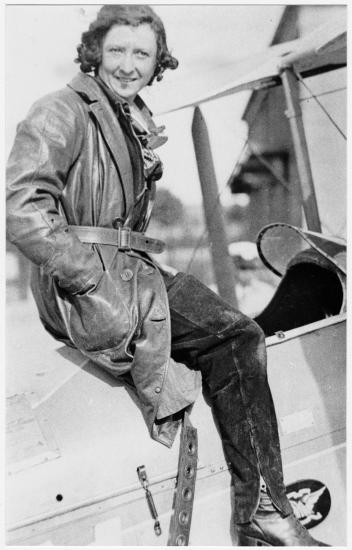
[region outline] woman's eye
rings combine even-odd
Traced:
[[[139,50],[136,52],[138,57],[143,58],[149,57],[149,53],[145,51],[141,50]]]
[[[109,51],[116,54],[118,53],[122,53],[122,48],[112,47],[114,48],[110,48]]]

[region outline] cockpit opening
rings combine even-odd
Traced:
[[[266,307],[255,319],[263,330],[266,336],[270,336],[279,331],[286,331],[303,326],[340,313],[343,309],[345,293],[345,279],[339,270],[312,262],[302,261],[290,266],[283,277],[272,299]]]

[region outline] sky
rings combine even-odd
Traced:
[[[169,48],[181,63],[176,71],[166,71],[162,81],[145,90],[144,98],[154,112],[158,112],[158,106],[175,82],[190,90],[194,81],[205,90],[215,86],[221,69],[234,67],[245,58],[260,52],[270,44],[284,8],[280,5],[158,5],[153,7],[163,20],[167,34]],[[73,61],[81,34],[95,17],[99,6],[93,5],[7,5],[5,11],[5,80],[6,124],[5,147],[7,156],[13,141],[17,123],[23,119],[34,101],[47,93],[63,87],[78,71],[78,66]],[[201,204],[201,192],[191,136],[192,108],[156,117],[156,124],[165,124],[169,142],[158,151],[164,164],[164,176],[160,185],[168,188],[186,204]],[[201,107],[208,127],[213,153],[217,180],[223,202],[228,203],[234,200],[224,189],[237,160],[246,137],[246,127],[241,118],[248,96],[248,91],[210,102]]]

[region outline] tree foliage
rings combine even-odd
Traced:
[[[153,219],[162,225],[167,226],[172,226],[180,224],[184,219],[185,214],[183,205],[180,199],[179,199],[172,193],[168,189],[160,188],[156,194],[156,198],[153,210]]]

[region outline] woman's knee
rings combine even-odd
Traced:
[[[234,311],[233,317],[228,322],[224,329],[217,335],[224,339],[235,340],[244,339],[250,342],[261,344],[265,342],[265,336],[263,331],[259,325],[251,318],[239,311]]]
[[[247,317],[247,321],[246,330],[248,337],[252,339],[256,342],[258,342],[258,344],[265,345],[265,335],[261,327],[254,320]]]

